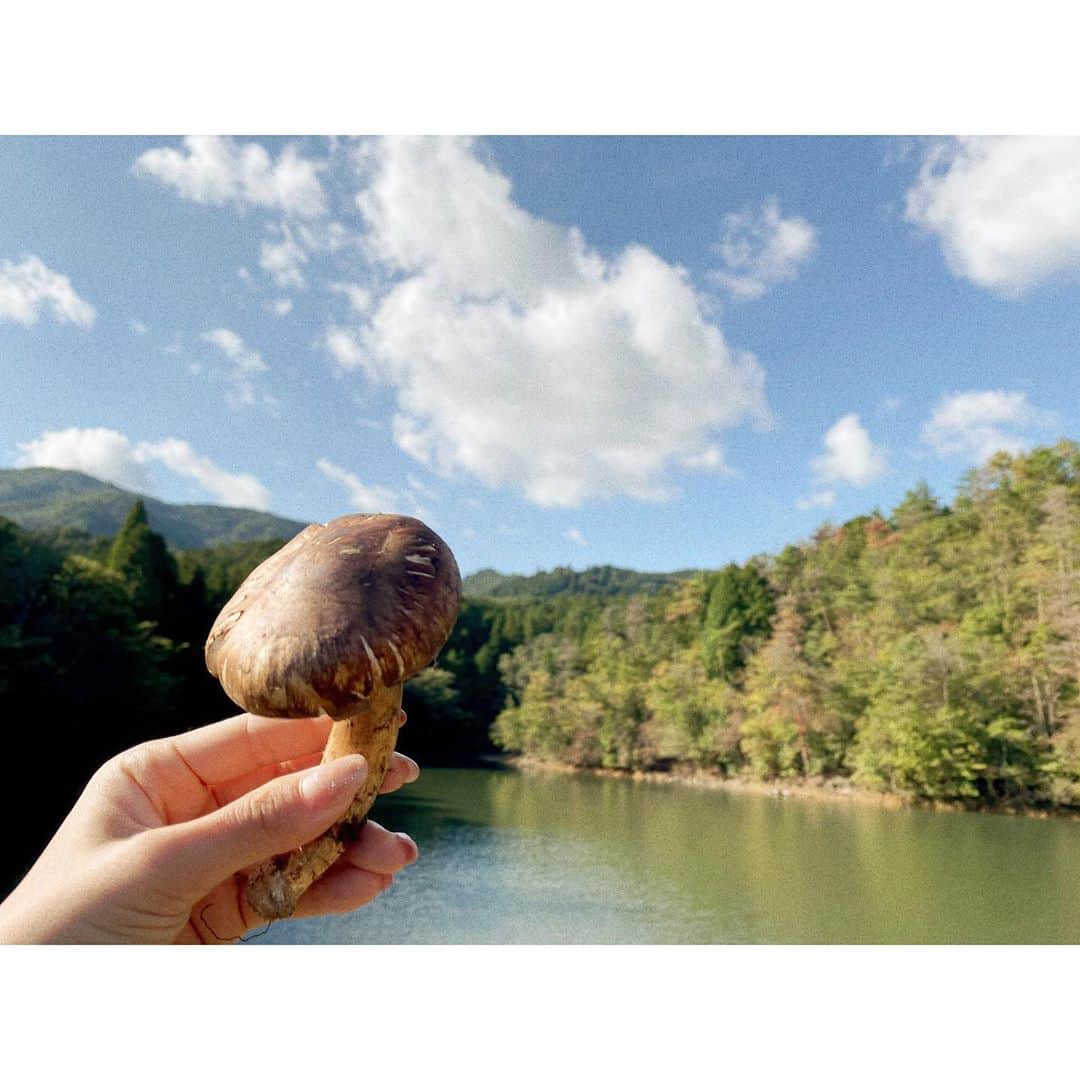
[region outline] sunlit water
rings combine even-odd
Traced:
[[[279,943],[1049,943],[1080,942],[1080,822],[858,807],[573,775],[428,768],[416,784],[378,802],[374,817],[391,829],[409,831],[422,854],[377,901],[349,916],[275,924],[257,943]]]

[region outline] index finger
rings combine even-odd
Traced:
[[[290,718],[269,718],[246,714],[242,714],[174,737],[166,741],[171,743],[187,765],[205,785],[217,785],[261,768],[315,753],[325,746],[333,721],[329,716]]]

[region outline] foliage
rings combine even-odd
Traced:
[[[684,577],[688,576],[688,572],[663,574],[645,573],[604,565],[577,571],[567,567],[557,567],[551,571],[541,571],[532,575],[505,575],[491,569],[483,569],[468,576],[463,583],[465,595],[474,598],[506,598],[517,597],[546,598],[581,595],[612,596],[644,593],[655,594]]]
[[[847,776],[862,784],[924,797],[981,804],[1080,803],[1080,447],[1063,442],[1023,455],[999,454],[965,477],[951,506],[942,505],[921,483],[888,515],[875,512],[839,525],[825,524],[805,543],[790,545],[777,555],[682,579],[652,597],[614,598],[575,625],[572,640],[554,624],[546,635],[519,645],[499,662],[509,698],[492,731],[500,748],[581,764],[662,767],[684,762],[732,771],[744,769],[764,778]],[[629,604],[639,604],[630,629]]]
[[[893,511],[820,527],[809,539],[771,556],[698,574],[644,575],[603,566],[583,573],[560,569],[530,578],[476,575],[439,662],[408,684],[402,747],[423,761],[461,759],[498,749],[584,766],[665,770],[685,765],[771,778],[844,776],[878,789],[980,805],[1080,804],[1080,447],[1064,442],[1026,454],[997,456],[967,475],[948,507],[919,484]],[[19,794],[9,785],[3,810],[37,825],[18,832],[7,851],[3,884],[13,884],[99,763],[124,745],[219,719],[235,709],[204,669],[202,646],[217,611],[249,572],[283,543],[282,537],[232,541],[206,549],[172,552],[155,524],[153,502],[127,499],[110,539],[58,520],[34,533],[0,517],[0,701],[14,761],[49,757],[50,783]],[[97,482],[64,473],[66,498]],[[56,470],[26,470],[46,493]]]

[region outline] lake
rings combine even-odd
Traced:
[[[571,774],[428,768],[416,783],[377,802],[374,817],[391,829],[408,831],[422,854],[377,901],[345,917],[277,923],[254,943],[619,943],[1080,943],[1080,822],[856,806]]]

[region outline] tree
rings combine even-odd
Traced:
[[[150,529],[144,504],[141,498],[133,504],[109,551],[106,566],[121,576],[127,583],[135,610],[142,618],[159,621],[166,617],[177,593],[178,578],[176,565],[162,537]]]
[[[731,682],[743,667],[753,643],[768,636],[776,606],[766,577],[752,563],[742,567],[731,563],[708,581],[708,594],[702,637],[702,654],[707,675],[713,678],[723,678]]]
[[[805,658],[802,639],[804,622],[790,596],[780,601],[771,639],[755,655],[749,667],[746,680],[747,718],[744,728],[748,756],[760,773],[766,774],[790,772],[791,755],[781,747],[792,744],[803,776],[815,771],[813,733],[822,720],[816,674]]]

